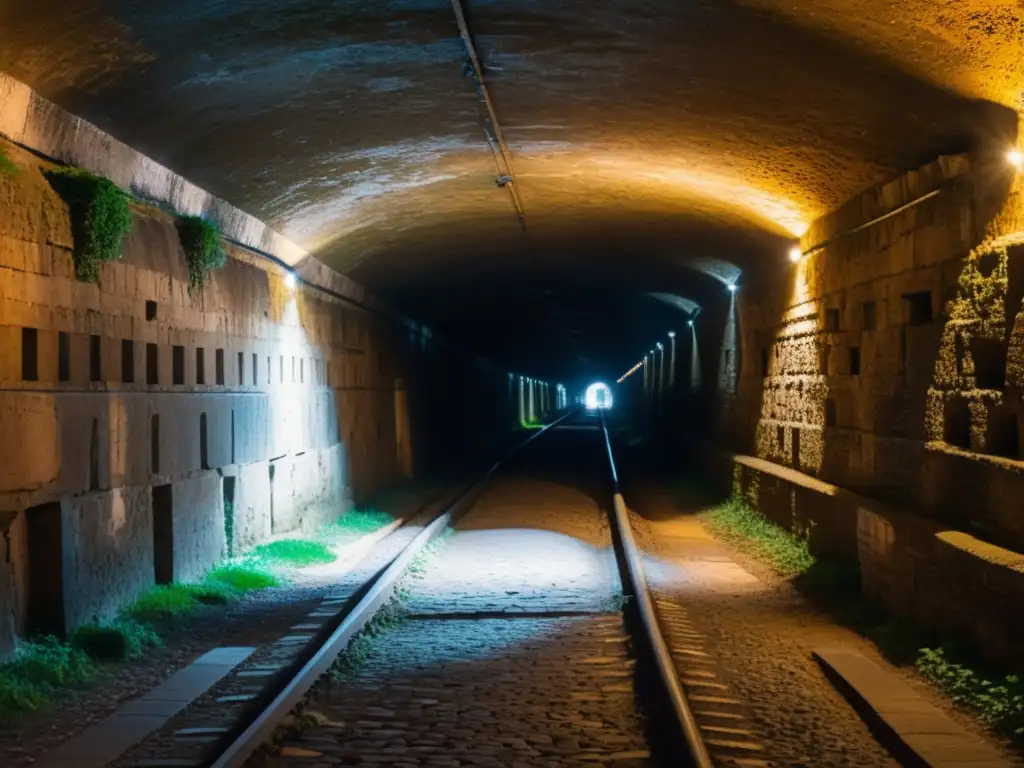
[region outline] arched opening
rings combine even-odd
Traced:
[[[591,410],[598,410],[611,409],[613,402],[612,393],[607,385],[601,382],[597,382],[589,386],[586,391],[584,398],[584,404],[586,409]]]

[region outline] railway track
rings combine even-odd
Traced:
[[[237,768],[244,765],[523,765],[756,765],[747,752],[732,750],[729,735],[741,732],[691,636],[682,607],[653,597],[647,585],[625,502],[619,492],[611,440],[602,418],[568,414],[526,439],[416,533],[393,533],[387,563],[347,596],[328,596],[324,617],[345,605],[309,639],[277,686],[252,702],[242,719],[229,729],[184,729],[203,743],[185,762],[168,755],[164,764]],[[402,584],[404,621],[380,637],[365,667],[332,684],[329,672],[360,632],[394,597]],[[263,748],[299,705],[323,713],[294,739],[270,750]],[[421,553],[455,525],[456,529],[423,568]],[[573,481],[566,484],[555,465],[575,466]],[[714,762],[705,745],[705,734],[714,746]],[[709,687],[695,693],[684,681]],[[162,765],[158,756],[145,764]],[[686,695],[700,702],[693,709]]]

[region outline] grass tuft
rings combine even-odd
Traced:
[[[88,683],[95,677],[95,668],[89,658],[83,651],[61,642],[53,637],[45,637],[36,641],[23,643],[14,658],[0,666],[0,724],[7,724],[15,721],[26,714],[44,709],[62,688],[78,688]]]
[[[792,577],[808,571],[816,562],[809,550],[807,538],[796,536],[779,527],[739,500],[731,499],[711,514],[708,524],[714,534],[742,551],[759,559],[784,577]]]
[[[369,534],[392,523],[395,518],[389,514],[372,508],[370,509],[355,509],[340,517],[328,527],[328,535],[332,533],[340,533],[356,535]]]
[[[243,593],[254,590],[279,586],[280,582],[278,578],[268,571],[251,564],[228,564],[213,569],[207,576],[207,580],[212,583],[222,583],[234,590]]]
[[[160,621],[189,613],[201,605],[222,605],[230,602],[237,596],[237,592],[224,582],[210,582],[201,584],[172,584],[153,587],[122,612],[127,617],[141,621]]]
[[[258,562],[263,562],[290,565],[299,567],[334,562],[338,557],[322,542],[300,539],[283,539],[258,546],[251,553],[252,559]]]
[[[80,627],[73,631],[69,638],[70,645],[87,654],[90,658],[100,661],[118,661],[140,658],[148,648],[158,647],[162,644],[159,636],[148,626],[129,619],[119,619],[111,624],[93,624]]]

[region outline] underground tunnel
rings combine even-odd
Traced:
[[[1024,107],[1024,11],[1016,0],[801,0],[591,1],[395,0],[389,2],[40,0],[0,5],[0,420],[6,439],[0,463],[0,683],[44,643],[71,655],[88,633],[167,633],[164,646],[118,665],[117,686],[46,684],[31,694],[0,691],[0,743],[4,764],[25,764],[116,716],[119,698],[140,696],[214,646],[249,648],[257,666],[269,641],[244,634],[264,600],[284,618],[343,577],[327,565],[244,594],[213,594],[209,579],[276,548],[326,547],[361,573],[432,510],[479,497],[427,559],[439,585],[411,597],[413,625],[432,610],[457,623],[485,598],[458,591],[492,569],[494,602],[537,600],[515,631],[426,639],[403,627],[394,646],[429,644],[438,667],[461,679],[453,648],[479,642],[479,659],[536,652],[547,669],[567,623],[606,613],[631,576],[591,576],[643,549],[660,622],[685,608],[712,638],[736,635],[705,596],[678,590],[709,575],[757,620],[775,621],[754,584],[803,584],[826,565],[854,574],[847,597],[916,627],[931,647],[954,641],[998,676],[1021,670],[1024,584],[1024,306],[1024,150],[1017,127]],[[797,677],[851,723],[824,737],[805,724],[774,745],[755,690],[740,690],[768,764],[834,764],[829,744],[865,744],[856,764],[885,765],[900,749],[926,753],[913,734],[882,750],[821,672],[808,634],[780,644],[802,659]],[[714,520],[726,506],[795,541],[811,577],[764,563]],[[132,613],[143,600],[181,593],[221,635],[183,640],[198,619],[175,615],[154,629]],[[618,748],[578,747],[611,765],[659,764],[660,749],[624,714]],[[566,630],[564,647],[589,659],[604,628],[579,623]],[[614,536],[613,489],[636,527],[636,540]],[[162,757],[134,750],[148,732],[95,766]],[[97,695],[93,718],[63,720],[81,701]],[[1024,723],[1021,707],[994,727],[1004,736]],[[544,608],[543,563],[552,568],[552,607]],[[393,519],[355,537],[353,520]],[[375,710],[373,689],[356,686],[359,701]],[[809,596],[800,610],[826,614]]]

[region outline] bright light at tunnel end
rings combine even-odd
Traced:
[[[601,382],[597,382],[589,386],[585,392],[584,405],[587,410],[606,410],[612,408],[612,396],[611,391],[608,386]]]

